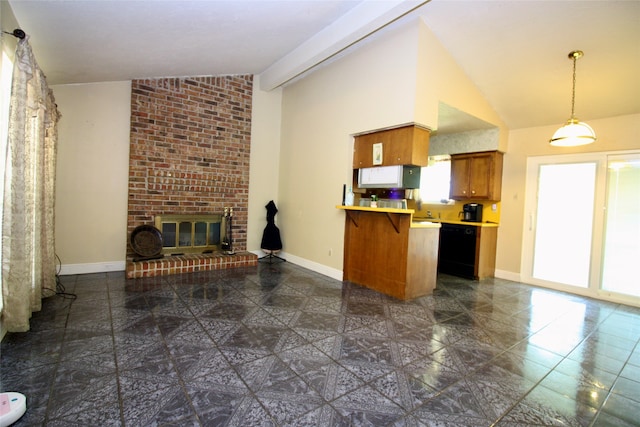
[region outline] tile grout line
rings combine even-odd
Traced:
[[[528,396],[537,386],[545,387],[541,384],[563,361],[567,360],[569,355],[578,347],[586,341],[589,337],[593,335],[597,328],[595,328],[575,345],[566,355],[562,356],[561,360],[554,365],[541,379],[536,382],[534,386],[529,389],[523,396],[503,413],[490,427],[494,427],[508,414]],[[594,422],[601,408],[604,404],[604,401],[600,406],[600,408],[596,408],[596,414],[592,422]],[[614,310],[604,319],[598,323],[598,326],[611,316],[615,310]],[[544,327],[538,330],[538,332],[549,326],[551,322]],[[610,390],[613,388],[613,384],[607,393],[610,394]],[[586,406],[590,405],[585,404]]]
[[[51,409],[52,400],[51,397],[53,395],[57,374],[60,367],[62,356],[63,358],[63,350],[67,334],[67,330],[69,319],[71,312],[71,306],[75,300],[71,300],[70,304],[66,308],[67,313],[66,313],[64,325],[64,331],[60,343],[59,353],[57,359],[55,363],[55,368],[52,375],[51,382],[49,389],[49,398],[47,402],[46,408],[44,412],[44,417],[43,424],[46,425],[49,419],[49,413]],[[75,285],[74,288],[75,291]]]
[[[34,339],[13,336],[14,357],[2,360],[8,369],[26,360],[33,369],[7,378],[11,384],[25,382],[33,389],[31,418],[39,424],[107,422],[124,427],[152,422],[199,425],[215,422],[241,426],[257,422],[277,426],[307,422],[316,425],[342,425],[366,419],[380,426],[441,422],[498,425],[560,420],[592,427],[600,423],[635,420],[635,392],[640,389],[635,375],[640,366],[640,312],[626,311],[621,304],[599,305],[579,298],[550,312],[546,304],[531,303],[532,290],[508,291],[445,278],[444,291],[411,307],[343,281],[328,280],[332,292],[324,292],[319,278],[291,264],[278,272],[246,270],[237,274],[187,275],[174,279],[129,281],[120,274],[69,277],[82,299],[69,308],[55,299],[36,321],[40,332]],[[142,363],[137,336],[159,333],[157,349]],[[134,383],[138,377],[160,386],[177,374],[158,399]],[[157,406],[170,399],[177,412]],[[340,371],[341,388],[336,388],[335,367]],[[101,375],[109,382],[89,387]],[[574,311],[572,302],[579,302],[585,311]],[[237,332],[239,325],[254,332]],[[262,359],[254,363],[250,353]],[[235,324],[218,323],[227,318]]]
[[[107,297],[109,308],[109,314],[111,333],[111,338],[113,349],[113,355],[117,389],[120,419],[121,424],[123,427],[126,426],[124,415],[124,404],[122,396],[122,386],[120,380],[120,373],[118,361],[116,340],[115,339],[114,320],[111,299],[111,282],[107,274],[106,287],[107,285]]]
[[[613,390],[618,382],[621,374],[624,369],[628,364],[636,349],[640,349],[640,340],[637,340],[633,348],[630,352],[629,355],[625,361],[617,375],[613,383],[609,389],[605,398],[599,408],[597,408],[597,411],[588,427],[593,427],[598,419],[598,418],[603,411],[603,409],[609,399],[613,393]],[[615,311],[615,310],[609,315],[610,317]],[[616,311],[619,307],[619,304],[616,309]]]
[[[158,330],[161,337],[163,346],[171,362],[173,371],[175,372],[181,389],[189,403],[199,425],[203,425],[198,413],[197,412],[190,395],[188,394],[185,382],[180,372],[178,371],[177,364],[167,344],[165,335],[159,327],[155,314],[152,310],[145,308],[145,312],[147,310],[154,321],[154,324]],[[177,297],[183,303],[182,298],[176,290],[175,284],[169,281],[169,276],[163,276],[159,279],[163,281],[163,286],[168,286]],[[197,322],[197,318],[187,304],[185,305],[190,314]],[[146,296],[143,295],[146,305],[147,303]]]
[[[169,285],[180,300],[187,308],[187,309],[195,321],[200,327],[216,349],[234,372],[247,389],[247,395],[252,396],[253,399],[260,404],[264,411],[271,417],[271,414],[263,404],[255,395],[253,390],[240,374],[240,373],[221,349],[215,339],[210,334],[186,302],[182,299],[182,295],[176,292],[175,284],[169,282]],[[198,422],[202,425],[200,418],[195,408],[192,403],[190,396],[186,392],[186,384],[185,387],[185,394],[191,403]],[[243,405],[238,405],[233,412],[230,418],[232,418]],[[182,376],[178,373],[181,384],[183,383]],[[242,326],[246,326],[243,322],[239,322]],[[256,302],[256,309],[260,308]],[[247,396],[245,395],[242,400],[245,400]],[[163,340],[164,342],[164,335]]]

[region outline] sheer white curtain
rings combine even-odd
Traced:
[[[55,294],[56,288],[54,230],[54,204],[55,172],[58,112],[53,95],[49,89],[44,75],[38,66],[26,37],[18,42],[15,55],[10,106],[4,189],[2,235],[2,289],[4,301],[2,320],[4,328],[11,333],[29,331],[29,320],[33,311],[41,310],[41,298]]]

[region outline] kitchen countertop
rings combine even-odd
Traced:
[[[417,218],[413,218],[413,221],[426,221],[436,223],[458,224],[459,225],[468,225],[482,227],[499,227],[499,223],[487,222],[472,222],[468,221],[452,220],[433,218],[419,218],[415,217]]]
[[[357,206],[347,206],[339,205],[335,208],[347,211],[361,211],[381,213],[406,214],[413,216],[415,210],[413,209],[382,208],[377,208]],[[441,223],[431,220],[412,218],[410,228],[441,228]]]
[[[409,214],[413,215],[416,211],[413,209],[408,209],[386,208],[378,208],[358,206],[349,206],[339,205],[335,207],[338,209],[358,211],[381,212],[394,213],[405,214]]]
[[[441,224],[440,223],[427,221],[417,220],[414,219],[411,224],[410,228],[441,228]]]

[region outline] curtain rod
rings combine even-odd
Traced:
[[[2,33],[9,34],[14,36],[20,39],[24,39],[26,35],[24,31],[20,29],[14,29],[13,32],[8,32],[3,30]]]

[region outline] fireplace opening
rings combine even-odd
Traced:
[[[222,215],[159,215],[155,217],[155,225],[162,235],[162,255],[177,255],[199,253],[209,253],[221,250],[221,243],[224,239],[225,228],[222,223],[223,219]]]

